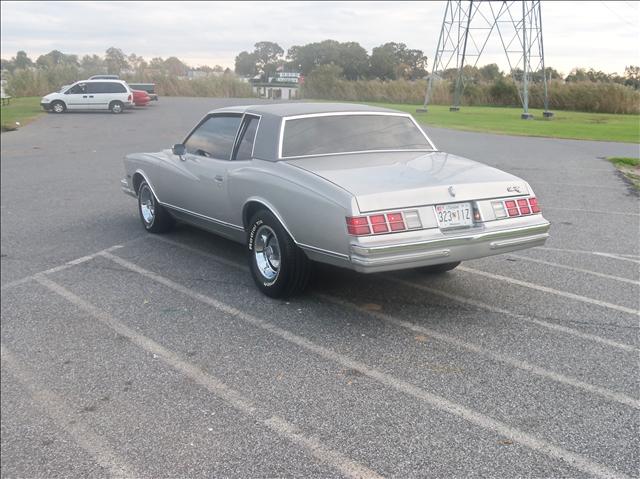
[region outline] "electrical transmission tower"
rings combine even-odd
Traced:
[[[544,117],[551,118],[554,114],[548,111],[548,96],[543,43],[541,10],[540,1],[447,0],[447,2],[431,74],[429,78],[423,109],[417,111],[427,111],[432,92],[434,81],[440,79],[443,72],[449,69],[456,69],[456,75],[452,111],[459,111],[465,84],[465,65],[476,66],[491,37],[497,35],[506,56],[512,77],[516,84],[523,109],[522,118],[529,119],[533,117],[529,112],[529,87],[532,80],[543,81]]]

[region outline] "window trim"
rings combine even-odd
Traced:
[[[254,155],[256,140],[258,136],[258,133],[262,118],[262,115],[257,114],[253,113],[249,113],[245,112],[242,116],[241,123],[235,138],[234,145],[232,150],[231,161],[250,161],[248,160],[236,160],[237,153],[240,146],[241,137],[246,133],[246,126],[244,126],[249,124],[246,120],[247,116],[258,120],[258,124],[257,125],[251,152],[251,159],[253,159]]]
[[[281,122],[279,135],[278,148],[278,160],[288,160],[313,157],[344,155],[363,153],[392,152],[433,152],[438,150],[430,139],[412,115],[406,113],[394,112],[360,111],[344,111],[340,112],[329,112],[306,114],[283,117]],[[326,117],[329,116],[392,116],[409,118],[423,136],[432,148],[408,149],[360,150],[345,152],[328,153],[291,156],[283,157],[282,153],[283,149],[284,132],[287,121],[301,119],[319,117]]]
[[[245,113],[236,112],[230,111],[215,111],[217,112],[205,115],[187,135],[182,143],[186,146],[186,144],[189,139],[197,130],[201,126],[207,121],[212,118],[217,117],[235,117],[240,118],[240,122],[236,131],[232,145],[230,156],[228,158],[202,157],[204,158],[217,160],[222,161],[231,161],[235,148],[236,142],[238,138],[238,133],[243,123],[242,124]]]

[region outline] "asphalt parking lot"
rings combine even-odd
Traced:
[[[117,115],[106,113],[49,114],[18,131],[2,135],[1,178],[2,370],[1,477],[261,477],[500,477],[638,477],[640,468],[640,387],[639,362],[640,257],[638,197],[602,156],[638,156],[638,145],[505,136],[427,129],[437,146],[517,174],[531,183],[553,228],[546,247],[469,262],[440,278],[412,272],[365,276],[327,267],[318,270],[308,295],[288,301],[268,300],[252,285],[241,246],[185,226],[159,238],[143,232],[133,199],[120,193],[123,154],[136,151],[156,151],[177,142],[210,108],[252,101],[163,97],[147,108]]]

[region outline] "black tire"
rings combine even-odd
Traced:
[[[51,103],[51,107],[50,111],[51,111],[58,114],[63,113],[66,111],[66,106],[64,102],[58,100]]]
[[[424,273],[431,274],[441,274],[452,270],[462,263],[459,261],[455,262],[433,265],[420,268],[418,269]]]
[[[311,272],[311,263],[304,253],[294,242],[275,216],[269,210],[259,210],[250,220],[247,232],[248,259],[252,276],[257,286],[263,294],[273,298],[285,298],[302,293],[308,285]],[[267,260],[265,251],[272,246],[271,244],[264,249],[263,239],[266,232],[272,242],[276,238],[275,245],[278,251],[278,267],[274,268],[272,263]],[[261,257],[266,270],[273,275],[271,276],[262,272],[258,264]],[[263,246],[262,254],[256,250]]]
[[[109,109],[112,113],[117,114],[121,114],[124,110],[124,105],[122,102],[118,101],[114,101],[109,104]]]
[[[175,221],[170,215],[165,208],[160,205],[157,200],[150,187],[146,181],[142,181],[137,191],[138,201],[138,210],[144,229],[151,233],[164,233],[169,231],[173,228]]]

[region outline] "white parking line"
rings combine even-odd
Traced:
[[[137,478],[142,476],[138,473],[112,450],[103,438],[94,433],[92,429],[81,420],[79,416],[65,400],[54,392],[43,387],[33,373],[20,363],[17,359],[4,345],[0,345],[0,350],[2,366],[25,387],[35,402],[56,424],[60,429],[64,431],[103,468],[113,477],[122,478]]]
[[[574,387],[633,408],[640,409],[640,401],[627,395],[596,386],[562,374],[533,365],[519,359],[497,352],[491,351],[453,336],[439,332],[435,330],[377,311],[371,311],[351,302],[332,296],[324,294],[317,294],[315,295],[327,301],[359,312],[376,318],[384,322],[418,333],[426,335],[440,341],[508,365],[562,384]]]
[[[519,286],[528,288],[578,301],[599,306],[605,308],[621,312],[632,315],[640,316],[640,310],[630,308],[572,293],[516,279],[464,266],[458,266],[458,270],[505,282]]]
[[[238,318],[252,325],[267,331],[289,342],[349,369],[353,369],[370,378],[388,387],[411,396],[444,412],[463,419],[484,429],[491,431],[532,450],[563,461],[568,465],[585,473],[604,478],[621,478],[626,476],[593,461],[586,457],[563,448],[494,419],[479,412],[429,392],[397,378],[312,342],[304,338],[208,296],[196,292],[156,273],[145,269],[110,253],[102,253],[103,256],[126,268],[227,314]]]
[[[634,213],[614,211],[592,210],[575,208],[555,207],[549,206],[545,204],[542,209],[548,210],[546,209],[554,210],[569,211],[582,212],[592,214],[600,214],[609,216],[610,215],[633,216],[640,216],[640,213]]]
[[[640,263],[640,256],[628,254],[621,254],[602,252],[583,250],[568,249],[548,247],[536,247],[533,249],[540,250],[563,252],[601,256],[623,261],[627,261],[636,263]]]
[[[177,354],[125,325],[60,285],[43,276],[39,276],[34,279],[52,291],[64,298],[99,321],[123,336],[133,343],[149,353],[154,354],[166,364],[189,378],[244,414],[253,418],[260,424],[304,449],[320,461],[338,470],[346,476],[352,478],[375,479],[382,478],[379,474],[363,465],[352,460],[340,452],[330,449],[314,438],[306,437],[296,426],[277,416],[273,416],[261,408],[253,404],[239,393],[198,367],[184,360]],[[114,259],[109,253],[103,252],[103,256]],[[115,261],[126,267],[124,260]]]
[[[554,323],[527,316],[474,299],[461,296],[441,290],[393,277],[385,277],[386,280],[394,282],[453,300],[457,302],[518,319],[519,320],[535,324],[553,330],[615,348],[630,352],[637,353],[638,349],[633,346],[584,332]]]
[[[104,252],[114,251],[121,248],[130,243],[140,239],[140,237],[121,244],[118,244],[92,254],[71,260],[63,264],[25,277],[5,284],[1,286],[1,290],[6,290],[19,285],[24,284],[32,280],[41,275],[45,275],[55,273],[89,261],[95,258]]]
[[[585,333],[575,329],[539,319],[533,318],[469,298],[464,297],[433,288],[387,276],[384,279],[408,286],[423,290],[435,295],[442,296],[460,303],[469,305],[528,322],[553,330],[622,350],[637,353],[638,349],[632,346],[595,335]],[[163,242],[208,258],[220,263],[249,272],[249,268],[245,265],[234,262],[215,254],[204,251],[200,249],[188,246],[176,241],[162,238]],[[155,235],[151,238],[158,239]]]
[[[607,274],[585,269],[570,266],[554,262],[546,261],[530,257],[509,253],[508,256],[531,262],[537,263],[559,268],[573,271],[592,275],[608,279],[627,283],[635,285],[640,285],[640,281],[630,279]]]

